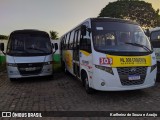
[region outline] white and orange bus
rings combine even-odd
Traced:
[[[65,34],[60,38],[60,49],[62,65],[64,68],[64,70],[69,72],[73,75],[80,79],[84,85],[87,93],[91,93],[93,90],[110,91],[133,90],[146,88],[154,86],[156,79],[156,75],[157,71],[155,54],[148,39],[141,28],[137,23],[125,20],[112,18],[89,18]]]

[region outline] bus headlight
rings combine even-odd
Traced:
[[[151,67],[151,71],[149,72],[152,72],[157,66],[157,64],[156,64],[152,66]]]
[[[112,68],[110,67],[103,66],[95,65],[95,67],[109,73],[113,75],[114,75]]]
[[[53,64],[53,61],[48,61],[50,62],[44,62],[44,65],[49,65]]]
[[[7,63],[7,66],[16,67],[17,67],[17,64],[15,63]]]

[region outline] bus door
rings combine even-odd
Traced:
[[[75,31],[74,42],[73,41],[74,46],[73,51],[73,72],[75,76],[80,77],[80,68],[79,55],[79,43],[81,34],[80,29],[79,29]]]

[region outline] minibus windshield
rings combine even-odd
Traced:
[[[151,44],[150,43],[147,37],[139,26],[135,24],[124,23],[118,22],[93,22],[92,32],[93,38],[93,42],[95,50],[99,51],[114,52],[152,52]]]
[[[17,34],[11,35],[8,45],[7,52],[8,54],[17,55],[28,56],[29,55],[40,55],[51,54],[51,44],[50,39],[49,37],[44,35],[31,33],[27,34],[27,33],[24,34],[20,33],[22,34]]]
[[[160,40],[160,30],[155,31],[151,32],[150,40],[152,41],[159,40]]]

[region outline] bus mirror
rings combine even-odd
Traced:
[[[54,49],[54,44],[53,43],[51,44],[53,49]]]
[[[149,29],[146,29],[146,33],[145,31],[146,36],[150,37],[150,33]]]
[[[81,32],[82,36],[85,36],[86,34],[86,27],[87,26],[83,25],[81,27]]]
[[[58,50],[58,44],[57,43],[53,44],[55,45],[55,50]]]
[[[0,50],[3,51],[4,51],[4,43],[0,43]]]
[[[91,28],[88,28],[87,30],[89,33],[89,37],[91,33]]]

